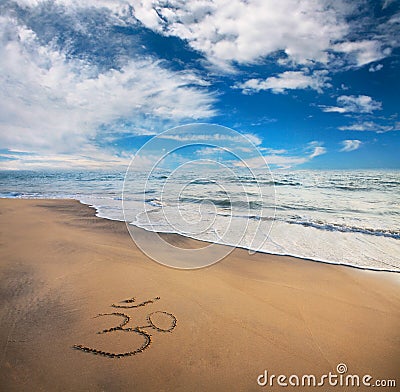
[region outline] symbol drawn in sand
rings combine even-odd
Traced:
[[[126,308],[124,309],[132,308],[136,308],[147,305],[148,304],[153,303],[158,300],[160,300],[160,297],[156,297],[152,300],[148,300],[136,305],[117,305],[113,304],[110,306],[117,308]],[[135,302],[135,298],[133,296],[132,298],[125,300],[124,300],[120,302],[127,303],[133,303]]]
[[[73,348],[96,355],[100,355],[112,358],[118,358],[131,356],[142,352],[150,346],[151,342],[151,335],[143,329],[150,328],[162,333],[171,332],[175,328],[177,321],[176,317],[172,314],[164,311],[155,311],[146,316],[147,325],[132,327],[125,327],[130,321],[130,316],[124,313],[119,312],[105,313],[100,314],[94,317],[111,316],[116,316],[123,317],[123,321],[119,325],[97,332],[97,334],[104,334],[117,331],[132,332],[141,335],[144,340],[142,345],[134,350],[121,353],[107,352],[93,348],[87,347],[83,345],[74,345]],[[160,297],[155,298],[135,305],[120,305],[112,304],[111,306],[115,308],[132,309],[144,306],[151,304],[160,299]],[[157,324],[154,319],[156,315],[166,315],[170,320],[170,325],[166,329],[156,325]],[[131,298],[120,302],[130,304],[135,303],[135,298]]]

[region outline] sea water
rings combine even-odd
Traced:
[[[293,171],[273,171],[272,176],[261,172],[251,176],[244,172],[242,176],[223,177],[223,187],[218,173],[211,173],[206,176],[199,177],[198,173],[184,173],[174,177],[168,171],[154,173],[149,177],[137,172],[134,184],[123,194],[125,172],[119,171],[0,171],[0,198],[71,198],[96,208],[98,216],[114,220],[122,220],[150,231],[175,233],[210,242],[217,242],[268,253],[291,255],[318,261],[350,265],[362,268],[400,272],[400,171],[332,171],[298,170]],[[264,196],[260,198],[260,188]]]

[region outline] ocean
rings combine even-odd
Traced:
[[[126,221],[130,224],[150,231],[181,234],[196,239],[235,246],[267,253],[289,255],[325,262],[348,265],[367,269],[400,272],[400,171],[375,170],[351,171],[329,171],[311,170],[273,171],[272,175],[261,172],[250,175],[244,170],[241,176],[223,177],[216,170],[200,174],[189,171],[177,175],[171,171],[159,169],[148,177],[139,172],[129,175],[124,187],[125,171],[0,171],[0,198],[71,198],[94,207],[98,216],[108,219]]]

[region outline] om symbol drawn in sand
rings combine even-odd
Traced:
[[[143,329],[150,328],[156,330],[156,331],[165,333],[170,332],[176,327],[177,319],[173,314],[163,311],[156,311],[148,314],[146,317],[147,324],[142,326],[130,327],[124,327],[130,322],[131,318],[129,315],[121,312],[103,313],[96,316],[96,317],[107,316],[117,316],[123,318],[122,322],[117,326],[97,332],[99,334],[111,333],[117,331],[131,332],[143,336],[143,344],[139,347],[131,351],[121,353],[107,352],[93,348],[88,347],[81,345],[74,345],[73,348],[79,350],[97,355],[113,358],[120,358],[135,355],[142,352],[150,346],[151,342],[151,335]],[[111,307],[122,309],[132,309],[142,307],[160,300],[160,297],[155,297],[154,299],[148,300],[138,304],[135,304],[135,298],[131,298],[123,301],[120,301],[126,305],[120,305],[112,304]],[[166,329],[156,325],[155,319],[156,315],[169,318],[170,324]]]

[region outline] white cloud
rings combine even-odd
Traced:
[[[196,154],[200,156],[210,156],[217,155],[224,151],[224,150],[218,147],[204,147],[206,148],[202,148],[196,151]]]
[[[319,145],[319,142],[313,141],[308,144],[304,150],[304,155],[290,155],[284,150],[280,150],[285,152],[281,154],[278,153],[279,150],[276,150],[270,154],[252,158],[245,160],[236,164],[236,166],[244,167],[244,166],[248,167],[252,169],[263,168],[267,164],[270,166],[275,166],[282,169],[286,169],[301,165],[305,163],[310,161],[316,157],[324,154],[327,152],[326,148]]]
[[[103,169],[112,169],[119,168],[123,171],[128,166],[130,159],[128,156],[120,155],[119,156],[105,153],[97,149],[92,149],[92,151],[86,151],[85,155],[73,154],[42,154],[32,154],[26,155],[11,153],[0,154],[0,170],[21,170],[54,169],[96,169],[100,167]]]
[[[375,66],[373,65],[370,66],[369,71],[370,72],[375,72],[379,71],[383,68],[383,64],[376,64]]]
[[[208,118],[216,114],[213,105],[215,98],[205,89],[194,84],[204,84],[198,76],[190,72],[173,72],[164,67],[162,63],[150,58],[128,60],[120,70],[112,69],[102,72],[94,65],[82,60],[68,59],[66,55],[50,46],[44,46],[40,44],[34,32],[19,24],[12,17],[2,16],[0,20],[0,82],[2,87],[0,93],[1,106],[0,111],[0,143],[3,148],[12,148],[55,153],[77,152],[89,149],[93,143],[93,139],[99,136],[99,127],[124,119],[141,128],[143,116],[157,124],[172,123],[186,119]]]
[[[321,145],[322,143],[318,141],[313,141],[309,142],[305,150],[308,154],[308,158],[311,159],[324,154],[327,152],[326,148]]]
[[[178,133],[176,134],[170,133],[166,134],[162,134],[157,137],[161,138],[187,142],[215,142],[213,143],[226,142],[243,143],[244,139],[245,138],[255,145],[259,145],[262,143],[262,139],[258,136],[254,134],[247,133],[243,134],[239,134],[236,136],[229,135],[216,133],[205,134],[197,133]]]
[[[13,151],[10,150],[5,153],[0,153],[0,170],[31,170],[54,169],[79,169],[83,170],[92,169],[100,169],[119,170],[124,173],[131,162],[130,170],[139,171],[146,169],[151,169],[159,159],[159,155],[143,154],[136,154],[138,151],[123,151],[116,154],[91,146],[81,154],[75,154],[69,153],[65,154],[45,153],[29,153]],[[175,155],[172,159],[176,159]]]
[[[339,130],[346,131],[369,131],[379,133],[383,133],[391,131],[399,131],[400,129],[400,122],[396,122],[395,124],[391,125],[386,125],[378,124],[372,121],[363,121],[365,122],[361,122],[346,126],[342,126],[338,128]]]
[[[287,153],[287,150],[285,149],[277,149],[261,147],[260,146],[259,150],[266,153],[271,154],[283,154]]]
[[[321,146],[316,146],[313,151],[309,156],[309,159],[311,159],[324,154],[327,152],[326,148]]]
[[[364,36],[358,30],[360,25],[351,21],[361,13],[363,9],[360,2],[312,0],[215,0],[211,1],[201,0],[147,0],[133,0],[135,15],[145,26],[166,36],[176,36],[186,41],[194,49],[204,54],[211,63],[226,71],[233,71],[235,63],[244,64],[256,63],[266,57],[281,52],[285,54],[276,59],[279,64],[288,66],[320,63],[336,67],[338,59],[342,65],[349,64],[359,67],[384,58],[391,54],[391,47],[399,46],[392,37],[397,35],[386,26],[381,25],[369,28],[371,38],[354,40],[354,36]]]
[[[342,107],[332,106],[320,106],[324,112],[331,112],[342,113],[346,113],[347,111],[346,109]]]
[[[167,2],[160,0],[134,0],[132,3],[135,10],[135,16],[147,27],[168,36],[175,36],[187,41],[192,48],[205,54],[210,61],[220,65],[234,62],[243,63],[251,63],[278,51],[283,51],[294,63],[303,64],[315,61],[324,63],[328,61],[327,51],[333,41],[341,40],[348,31],[348,27],[341,14],[345,7],[342,2],[328,2],[320,0],[294,1],[290,0],[271,1],[261,0],[216,0],[212,1],[198,0],[171,0]]]
[[[386,9],[388,7],[397,0],[384,0],[383,4],[382,9]]]
[[[363,143],[359,140],[355,140],[343,140],[341,143],[343,146],[341,150],[339,151],[344,152],[348,152],[353,151],[359,149],[362,144]]]
[[[321,92],[323,88],[329,86],[327,72],[325,71],[316,71],[309,75],[302,71],[286,71],[276,76],[270,77],[264,80],[262,79],[250,79],[243,83],[239,83],[234,87],[241,89],[245,94],[267,90],[271,90],[275,93],[283,93],[287,90],[304,89],[312,89]]]
[[[400,12],[398,12],[390,18],[388,22],[388,26],[396,24],[400,24]],[[395,1],[397,0],[393,0]]]
[[[337,98],[337,102],[338,106],[321,106],[322,110],[325,112],[350,113],[371,113],[376,110],[381,110],[382,106],[381,102],[375,101],[370,97],[365,95],[353,96],[347,96],[343,95]]]
[[[381,42],[377,40],[364,40],[360,41],[349,41],[340,43],[333,46],[333,51],[344,53],[350,55],[354,63],[358,66],[362,66],[382,59],[386,57],[390,54],[390,49],[386,48],[384,49]]]
[[[193,0],[88,0],[84,2],[76,0],[54,0],[55,4],[67,10],[79,10],[87,9],[108,10],[115,24],[123,26],[137,26],[137,20],[148,28],[162,35],[178,37],[188,43],[191,48],[202,53],[217,68],[226,72],[234,71],[235,64],[253,64],[262,61],[265,57],[274,56],[277,63],[291,67],[299,64],[312,66],[316,63],[337,67],[336,57],[345,57],[346,61],[340,64],[350,63],[358,67],[389,56],[392,47],[398,46],[395,39],[396,33],[390,28],[398,19],[392,17],[391,22],[386,25],[375,26],[370,39],[348,40],[349,36],[361,36],[358,24],[349,20],[360,14],[360,2],[350,2],[343,0]],[[41,3],[39,0],[15,0],[23,7],[34,7]]]

